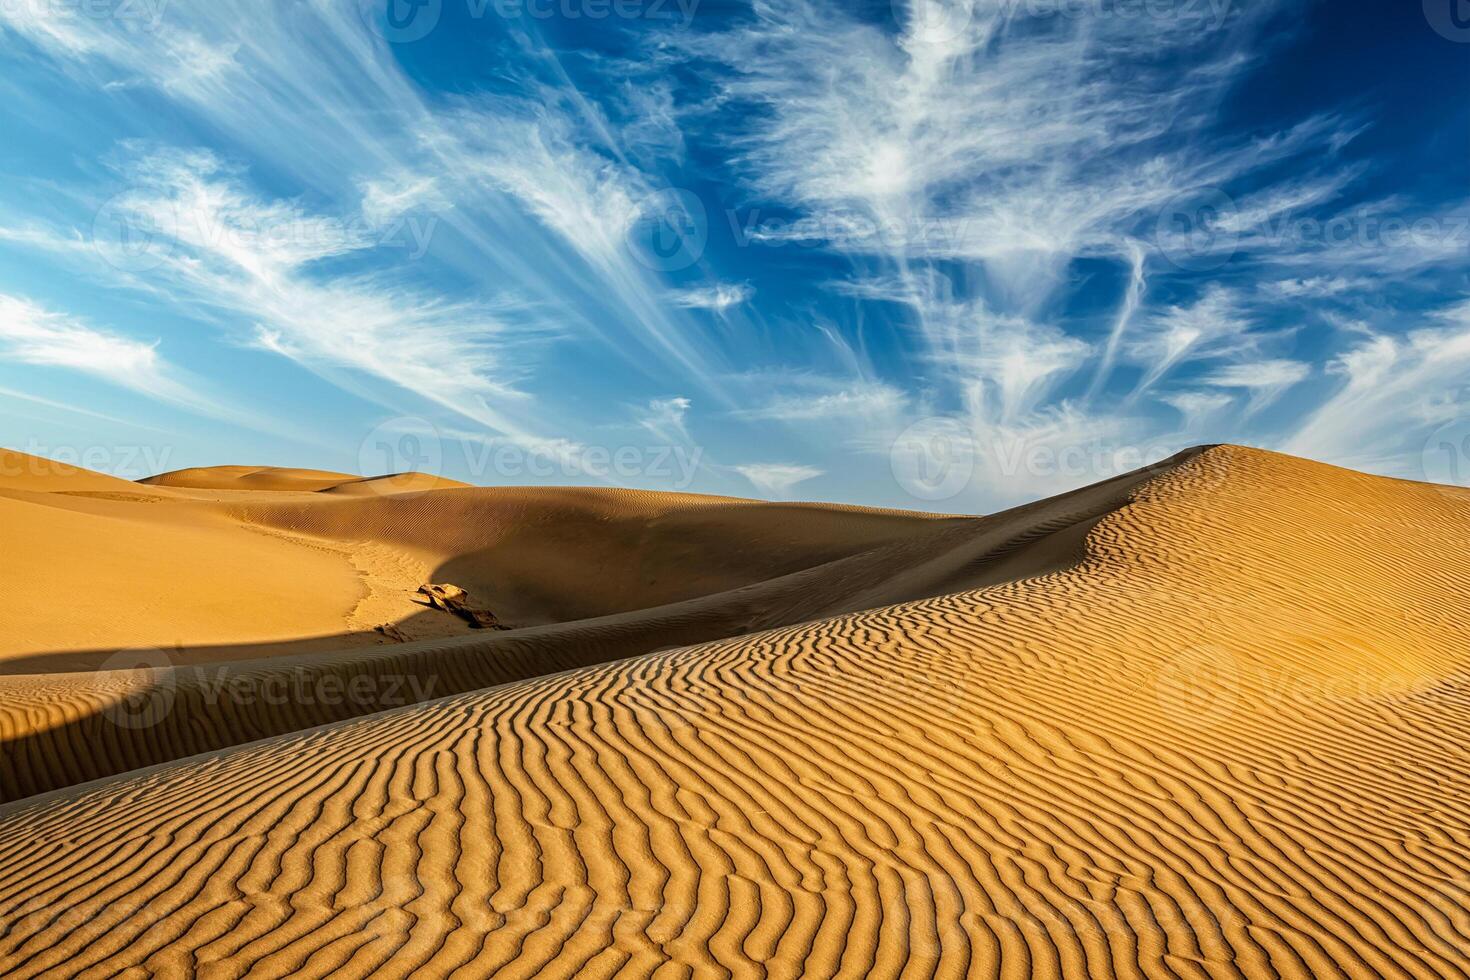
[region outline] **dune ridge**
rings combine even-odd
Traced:
[[[511,626],[540,613],[543,625],[487,636],[481,633],[387,646],[262,659],[191,663],[162,653],[112,655],[104,672],[0,676],[0,800],[17,799],[68,785],[392,707],[612,660],[1031,575],[1078,560],[1089,523],[1127,502],[1129,493],[1156,472],[1148,470],[988,518],[939,518],[887,512],[648,494],[477,492],[408,496],[348,506],[254,504],[235,513],[278,534],[334,536],[349,525],[379,541],[420,540],[431,553],[465,553],[480,575],[450,573],[495,600],[495,611]],[[702,548],[687,545],[687,537],[712,543],[744,542],[744,552],[703,571]],[[786,543],[773,555],[755,545],[761,531]],[[560,602],[547,607],[538,602],[560,577]],[[518,605],[511,570],[534,602]],[[554,552],[563,533],[582,546]],[[660,605],[628,609],[637,594]],[[618,583],[619,569],[639,587],[629,592]],[[536,508],[529,535],[521,529],[533,500]],[[493,541],[494,556],[482,557],[475,547]],[[615,518],[629,526],[621,531],[607,527]]]
[[[1074,557],[1013,579],[533,679],[279,737],[51,793],[0,810],[0,975],[22,977],[150,972],[161,976],[570,976],[574,975],[1232,977],[1464,976],[1470,965],[1470,770],[1466,751],[1470,494],[1365,476],[1239,447],[1216,447],[1123,489],[1117,506],[1083,510],[1059,531]],[[1031,538],[1014,528],[999,550],[1024,555]],[[995,549],[955,565],[994,562]]]
[[[468,487],[465,483],[424,473],[404,473],[369,477],[319,470],[262,466],[211,466],[177,470],[143,479],[139,483],[150,486],[197,490],[314,493],[391,493]]]
[[[169,485],[135,484],[17,454],[0,472],[0,514],[11,527],[7,562],[0,563],[0,599],[14,616],[0,633],[0,673],[35,674],[114,667],[133,650],[152,650],[179,664],[377,647],[398,639],[438,640],[470,632],[450,616],[425,616],[415,598],[421,586],[447,581],[494,602],[500,617],[519,626],[542,625],[656,606],[749,584],[925,532],[937,518],[833,506],[787,506],[731,499],[605,490],[535,491],[471,488],[422,475],[361,479],[331,473],[220,467],[164,475]],[[76,596],[85,602],[32,602],[41,581],[53,595]]]

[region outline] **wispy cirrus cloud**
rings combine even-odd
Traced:
[[[114,276],[126,286],[193,306],[196,313],[361,394],[357,371],[406,389],[459,414],[522,438],[550,437],[546,426],[587,425],[543,411],[527,416],[516,385],[535,370],[531,352],[555,332],[584,334],[642,370],[657,362],[688,377],[692,386],[714,385],[710,350],[627,240],[633,223],[647,216],[660,186],[632,160],[655,161],[680,143],[667,92],[626,92],[617,127],[561,73],[539,80],[534,58],[506,71],[511,85],[496,94],[435,101],[405,75],[391,46],[370,31],[355,2],[292,4],[268,0],[243,31],[238,13],[219,7],[170,7],[157,30],[118,31],[106,19],[79,17],[43,22],[16,8],[7,26],[97,85],[169,99],[232,144],[230,155],[203,149],[131,146],[115,210],[148,217],[172,247],[166,260]],[[58,252],[72,246],[82,262],[92,215],[81,213],[75,227],[32,220],[8,222],[9,241],[43,239]],[[406,232],[424,237],[413,254],[383,256],[382,229],[407,215],[420,221]],[[264,170],[309,193],[276,196],[252,184]],[[498,283],[487,302],[482,289],[445,295],[446,277]],[[351,260],[352,272],[325,269],[332,260]]]
[[[1200,379],[1203,383],[1214,387],[1244,389],[1250,393],[1249,413],[1257,412],[1277,399],[1288,389],[1306,379],[1311,373],[1310,364],[1284,359],[1266,359],[1220,367],[1212,371]]]
[[[1366,102],[1303,94],[1301,113],[1259,101],[1272,61],[1321,18],[1281,18],[1282,4],[1156,4],[1127,17],[1108,6],[905,0],[880,11],[824,0],[753,0],[741,14],[670,26],[652,20],[589,25],[476,15],[410,46],[393,45],[351,1],[166,4],[142,3],[157,20],[140,26],[27,4],[0,5],[0,33],[19,53],[5,122],[40,149],[15,156],[22,178],[0,188],[0,260],[44,277],[56,266],[115,301],[167,313],[161,350],[176,350],[170,331],[207,327],[186,349],[224,359],[243,344],[275,354],[283,372],[301,366],[372,406],[500,441],[571,456],[619,426],[687,446],[696,404],[700,435],[724,455],[819,470],[856,494],[898,492],[888,456],[905,430],[938,417],[976,453],[976,476],[954,507],[988,509],[1107,474],[1015,462],[1085,448],[1167,447],[1182,438],[1352,450],[1336,413],[1373,410],[1371,457],[1386,467],[1424,425],[1459,396],[1419,347],[1450,328],[1424,311],[1463,291],[1463,188],[1439,192],[1417,158],[1413,178],[1379,156],[1389,112]],[[1417,378],[1397,402],[1376,401],[1354,384],[1377,356],[1392,361],[1383,378]],[[160,251],[93,236],[119,214],[144,220]],[[1426,161],[1455,144],[1428,132],[1409,141]],[[487,59],[457,62],[462,28]],[[688,233],[696,246],[675,261],[664,250]],[[715,479],[751,480],[715,464]]]
[[[292,359],[332,380],[342,380],[337,372],[358,372],[406,390],[468,418],[508,434],[527,435],[510,410],[523,398],[514,386],[514,374],[497,354],[508,327],[493,304],[450,301],[374,275],[325,275],[319,269],[328,260],[380,247],[383,241],[372,223],[353,216],[313,214],[296,203],[263,197],[248,187],[245,174],[206,151],[165,148],[141,153],[127,165],[128,189],[116,202],[135,216],[145,216],[152,233],[144,271],[131,274],[120,256],[116,270],[125,281],[163,292],[170,304],[208,320],[249,326],[234,339]],[[73,238],[57,234],[52,244],[71,255]],[[381,214],[383,198],[369,193],[368,207]],[[105,258],[117,243],[103,240],[97,246]]]
[[[715,284],[715,285],[674,291],[670,295],[672,303],[676,306],[687,309],[703,309],[719,313],[744,304],[750,301],[754,295],[754,290],[749,284]]]
[[[1283,447],[1284,451],[1339,462],[1344,465],[1413,478],[1423,478],[1422,453],[1435,430],[1470,417],[1470,390],[1465,383],[1470,374],[1470,301],[1461,301],[1435,311],[1424,325],[1400,337],[1369,328],[1354,329],[1355,343],[1328,364],[1328,372],[1337,381],[1329,396],[1316,405]]]
[[[760,125],[728,134],[733,169],[754,198],[798,213],[777,227],[752,223],[754,247],[799,241],[847,258],[854,273],[825,287],[860,304],[888,304],[908,310],[932,387],[918,401],[957,404],[976,442],[1048,441],[1062,419],[1077,432],[1150,444],[1179,423],[1140,398],[1187,364],[1249,359],[1271,337],[1238,286],[1189,282],[1190,265],[1240,260],[1271,266],[1299,253],[1271,223],[1333,205],[1365,172],[1335,159],[1363,127],[1358,119],[1322,112],[1280,132],[1243,138],[1205,134],[1198,126],[1255,65],[1247,39],[1271,7],[1224,10],[1208,25],[1173,11],[1149,19],[1146,33],[1120,18],[935,0],[897,5],[899,31],[809,0],[755,3],[750,23],[673,45],[697,64],[724,63],[729,71],[713,74],[724,99],[759,108]],[[1100,336],[1086,337],[1054,318],[1074,297],[1078,261],[1108,263],[1117,283],[1116,305]],[[1176,233],[1167,216],[1211,188],[1230,203],[1209,243]],[[1296,176],[1274,181],[1259,176],[1290,160]],[[1151,302],[1151,288],[1168,281],[1172,300],[1162,307]],[[1257,411],[1273,401],[1270,387],[1251,388]],[[1137,372],[1132,387],[1119,387],[1113,374],[1125,366]]]
[[[793,488],[799,484],[823,476],[824,470],[808,465],[784,463],[754,463],[734,466],[734,470],[744,477],[762,494],[769,497],[782,497],[788,495]]]
[[[669,398],[653,399],[639,414],[638,425],[656,436],[666,445],[689,444],[691,441],[685,421],[693,402],[687,397],[677,396]]]
[[[190,386],[183,371],[165,361],[158,353],[158,341],[143,341],[94,327],[77,318],[43,308],[25,298],[0,294],[0,350],[5,357],[22,363],[81,372],[147,396],[197,412],[218,415],[224,410]]]
[[[1193,302],[1168,307],[1151,316],[1141,332],[1132,340],[1128,353],[1130,358],[1144,367],[1144,372],[1134,391],[1134,398],[1146,392],[1178,366],[1190,360],[1239,354],[1252,348],[1257,341],[1248,334],[1254,324],[1236,292],[1224,287],[1212,286]]]
[[[1193,433],[1201,431],[1204,426],[1234,404],[1235,399],[1229,395],[1216,391],[1181,391],[1160,396],[1159,400],[1175,409],[1183,417],[1183,423],[1179,430],[1185,433]]]
[[[848,381],[838,378],[807,376],[786,380],[786,389],[761,404],[737,410],[735,414],[740,418],[758,421],[776,421],[793,424],[839,421],[848,424],[871,424],[875,421],[893,416],[905,408],[908,397],[897,387],[882,382],[866,381]]]

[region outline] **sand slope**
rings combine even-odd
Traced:
[[[44,460],[6,453],[0,478],[0,527],[4,527],[4,557],[0,564],[0,671],[76,668],[104,664],[121,649],[224,643],[267,645],[276,641],[317,639],[318,647],[340,648],[339,629],[362,596],[359,578],[347,557],[305,542],[264,534],[163,488],[144,487],[87,471],[63,468]],[[39,665],[25,662],[40,652],[52,654]]]
[[[10,453],[0,463],[0,518],[8,529],[6,560],[0,564],[0,605],[15,612],[0,629],[0,672],[34,674],[115,666],[133,650],[163,650],[171,663],[202,663],[389,645],[396,639],[433,640],[471,633],[464,622],[428,611],[415,599],[419,586],[445,582],[469,589],[509,625],[541,625],[657,606],[764,580],[928,531],[936,524],[930,515],[881,513],[841,507],[789,507],[729,499],[616,491],[531,491],[473,488],[421,474],[365,479],[317,471],[222,467],[180,471],[137,484]],[[394,627],[391,639],[373,631],[384,624]]]
[[[1083,535],[1096,519],[1127,503],[1129,491],[1150,477],[1145,472],[988,518],[945,519],[903,513],[665,495],[570,491],[456,491],[323,507],[318,500],[230,509],[247,527],[272,528],[292,541],[327,541],[351,527],[380,541],[353,554],[418,540],[418,554],[457,554],[429,577],[469,582],[507,623],[520,626],[538,607],[514,601],[521,595],[554,598],[566,621],[434,640],[258,660],[225,660],[230,649],[170,651],[167,658],[112,655],[102,671],[0,678],[0,799],[13,799],[120,772],[413,702],[625,657],[1022,577],[1071,564],[1083,555]],[[713,565],[689,540],[698,540],[731,559]],[[151,722],[133,723],[134,704]],[[663,604],[627,609],[640,599]],[[433,612],[430,621],[460,622]]]
[[[138,481],[143,485],[190,489],[240,491],[250,490],[280,492],[314,492],[360,478],[346,474],[329,471],[294,468],[243,466],[211,466],[183,469],[161,474]]]
[[[408,473],[376,477],[365,477],[327,471],[293,468],[237,466],[213,466],[178,470],[141,480],[144,485],[203,490],[288,492],[359,493],[392,493],[464,487],[468,484],[428,474]]]
[[[1223,446],[1186,460],[1156,480],[1117,484],[1048,518],[950,569],[996,568],[1040,542],[1060,557],[1075,535],[1079,559],[1012,581],[527,681],[290,735],[13,804],[0,813],[0,974],[216,976],[718,976],[1465,976],[1470,959],[1470,767],[1464,734],[1469,715],[1470,495],[1359,475],[1256,451]],[[512,633],[477,648],[488,660]]]

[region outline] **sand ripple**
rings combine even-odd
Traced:
[[[283,736],[14,804],[0,812],[0,975],[31,976],[935,976],[1386,977],[1465,976],[1470,967],[1469,563],[1470,499],[1226,446],[1183,463],[1089,525],[1081,563],[1012,581],[525,681]]]

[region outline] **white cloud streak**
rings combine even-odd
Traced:
[[[147,396],[195,412],[217,415],[222,412],[211,400],[194,391],[184,379],[184,374],[158,355],[158,341],[145,342],[91,326],[75,318],[46,309],[24,298],[0,294],[0,351],[4,357],[22,363],[81,372]]]
[[[747,284],[716,284],[716,285],[675,291],[670,294],[671,302],[676,306],[687,309],[702,309],[720,313],[749,302],[754,295],[754,289]]]
[[[775,498],[787,496],[796,485],[823,475],[824,471],[809,465],[777,463],[742,464],[734,467],[735,471],[748,480],[764,496]]]

